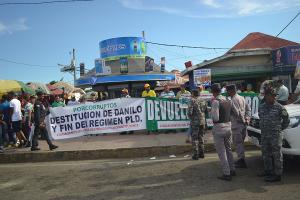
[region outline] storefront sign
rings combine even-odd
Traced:
[[[51,133],[52,138],[56,140],[59,139],[73,138],[89,134],[95,134],[119,132],[126,131],[146,129],[145,99],[141,98],[121,98],[88,104],[82,104],[73,106],[50,108],[50,114],[47,119],[47,125],[49,133]]]
[[[195,86],[201,86],[199,85],[210,86],[211,84],[211,69],[197,69],[199,70],[195,70],[193,71],[194,77],[194,82]]]
[[[100,54],[102,59],[109,60],[118,59],[121,57],[145,57],[146,53],[146,47],[144,39],[140,37],[121,37],[119,38],[114,38],[102,41],[99,43],[100,47]]]
[[[288,46],[277,49],[273,51],[272,52],[273,71],[276,72],[290,72],[294,71],[296,65],[298,60],[300,60],[300,47],[299,45],[297,46]]]

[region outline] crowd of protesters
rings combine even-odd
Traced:
[[[45,122],[44,121],[47,114],[49,114],[49,108],[71,106],[79,104],[87,104],[99,101],[106,100],[108,95],[105,92],[100,95],[95,92],[91,93],[88,99],[83,94],[78,100],[73,94],[70,99],[67,94],[58,95],[48,95],[41,91],[37,91],[35,96],[23,93],[18,95],[16,92],[10,92],[2,96],[0,104],[0,153],[3,153],[5,148],[31,148],[31,151],[37,151],[41,149],[38,146],[38,139],[41,138],[46,140],[50,150],[53,150],[59,147],[52,143],[51,138],[47,131]],[[128,94],[128,90],[127,89],[127,97],[131,97]],[[126,93],[125,89],[123,93]]]
[[[49,111],[49,107],[61,107],[93,103],[99,101],[105,100],[109,97],[107,93],[103,93],[100,95],[94,92],[91,93],[88,99],[86,95],[82,95],[79,99],[72,95],[70,99],[65,95],[45,95],[43,92],[39,91],[34,95],[30,96],[25,94],[17,95],[14,92],[10,92],[6,95],[2,96],[0,107],[0,152],[4,152],[4,148],[18,147],[23,148],[27,148],[31,147],[32,151],[40,150],[38,146],[38,139],[39,137],[46,140],[50,150],[56,149],[58,147],[52,143],[50,134],[48,134],[44,120]],[[141,97],[155,97],[181,99],[191,99],[197,96],[205,95],[213,93],[212,88],[207,88],[203,86],[199,86],[197,89],[198,93],[194,91],[188,91],[186,85],[182,84],[179,91],[175,94],[168,85],[164,85],[164,90],[158,94],[151,88],[150,84],[146,83],[144,86],[144,90],[141,95]],[[285,105],[288,103],[289,95],[288,89],[284,85],[282,80],[276,81],[277,91],[276,99],[280,104]],[[235,88],[237,93],[254,93],[251,84],[237,84]],[[192,136],[193,129],[190,125],[187,136],[186,143],[193,143]],[[220,93],[229,93],[228,88],[230,89],[226,83],[222,83],[220,87]],[[121,92],[121,98],[130,98],[128,89],[124,88]],[[242,158],[238,163],[243,166],[247,166]],[[124,132],[120,134],[133,133],[132,132]]]

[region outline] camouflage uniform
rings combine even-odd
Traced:
[[[282,130],[288,127],[289,123],[289,116],[286,110],[282,105],[276,102],[272,105],[268,105],[265,103],[260,106],[259,111],[260,124],[261,134],[261,143],[262,155],[264,164],[265,172],[279,176],[281,176],[283,169],[282,144],[282,136],[283,138]]]
[[[204,154],[204,143],[203,138],[205,130],[205,113],[207,109],[207,102],[199,98],[192,98],[188,108],[188,115],[191,121],[190,120],[191,129],[191,133],[193,149],[194,156],[203,156]]]

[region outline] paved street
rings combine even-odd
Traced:
[[[47,199],[56,200],[79,199],[180,199],[272,199],[299,199],[300,195],[299,187],[300,181],[299,160],[288,160],[285,165],[285,171],[282,183],[266,183],[256,175],[262,168],[262,163],[259,151],[252,151],[247,153],[249,169],[237,171],[237,175],[232,182],[226,182],[216,179],[220,172],[219,163],[215,153],[208,154],[204,160],[194,161],[183,157],[184,155],[173,158],[157,158],[154,160],[147,158],[132,160],[110,160],[63,162],[37,163],[17,164],[6,164],[0,165],[1,174],[0,181],[0,188],[1,200],[5,200],[20,199],[24,200],[31,199]]]

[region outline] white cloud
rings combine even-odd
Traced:
[[[2,21],[0,21],[0,33],[4,33],[11,34],[18,31],[25,31],[29,29],[26,23],[27,21],[27,19],[25,18],[20,18],[16,20],[15,20],[10,23],[5,23]]]
[[[220,5],[216,0],[202,0],[199,2],[207,6],[215,8],[220,8],[221,7],[221,3]]]
[[[124,7],[135,10],[155,10],[170,14],[178,14],[182,11],[179,9],[173,8],[166,6],[159,6],[146,4],[146,1],[140,0],[119,0],[119,1]]]
[[[300,0],[284,0],[286,1],[278,0],[191,0],[187,1],[181,0],[166,0],[162,1],[154,0],[119,0],[119,1],[123,7],[134,10],[157,11],[164,13],[169,14],[192,18],[230,18],[247,16],[251,16],[261,14],[277,13],[281,11],[294,10],[300,6]]]

